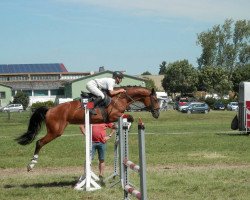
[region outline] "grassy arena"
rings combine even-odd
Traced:
[[[230,130],[230,124],[236,112],[222,111],[212,111],[208,114],[196,114],[188,115],[173,111],[162,112],[158,120],[152,118],[150,113],[140,112],[132,113],[136,120],[141,117],[145,123],[146,131],[146,146],[148,199],[156,200],[187,199],[193,200],[208,199],[249,199],[250,195],[250,137]],[[119,184],[112,188],[106,187],[100,190],[92,192],[86,192],[76,191],[72,189],[78,178],[82,174],[84,158],[84,143],[78,127],[74,125],[68,126],[63,136],[46,145],[41,151],[38,163],[33,172],[26,173],[26,165],[33,155],[35,142],[27,146],[21,146],[14,142],[14,138],[25,131],[30,116],[28,112],[12,114],[10,121],[6,113],[0,113],[0,199],[34,199],[38,200],[48,199],[59,200],[78,199],[97,199],[110,200],[123,198],[123,193]],[[138,163],[137,136],[137,123],[135,122],[130,133],[130,147],[129,152],[131,160]],[[106,164],[106,177],[112,173],[113,159],[113,147],[114,137],[108,144]],[[138,176],[131,172],[132,183],[138,186]],[[95,173],[97,171],[97,163],[96,158],[93,164]],[[44,127],[39,136],[39,139],[44,133]]]

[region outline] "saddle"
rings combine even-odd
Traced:
[[[99,108],[101,112],[103,119],[104,122],[108,122],[108,114],[105,109],[111,102],[111,96],[110,98],[107,94],[107,92],[104,92],[105,97],[97,106],[96,104],[96,108]],[[83,99],[88,99],[88,102],[93,102],[97,97],[91,93],[88,93],[81,91],[81,102],[83,102]]]
[[[111,97],[110,97],[106,94],[108,93],[104,91],[103,94],[104,92],[105,97],[96,107],[102,108],[102,107],[104,108],[108,107],[108,106],[111,102]],[[97,97],[91,93],[89,93],[81,91],[81,99],[88,99],[88,102],[90,102],[94,101]]]

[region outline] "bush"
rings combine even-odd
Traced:
[[[47,101],[45,102],[37,102],[32,104],[31,109],[33,111],[38,108],[44,106],[49,107],[53,107],[55,105],[53,101]]]
[[[222,102],[226,107],[228,103],[231,102],[229,99],[217,99],[210,97],[208,98],[206,98],[205,101],[209,106],[211,108],[213,108],[214,103],[217,102]]]

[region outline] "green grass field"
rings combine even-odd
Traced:
[[[230,129],[230,124],[236,112],[226,111],[212,111],[208,114],[184,114],[174,111],[162,112],[159,119],[152,118],[149,112],[133,112],[135,121],[130,132],[129,141],[130,148],[129,153],[131,160],[138,164],[137,121],[140,116],[145,124],[146,140],[147,184],[148,199],[157,200],[185,199],[196,200],[226,199],[243,200],[250,199],[250,137]],[[12,113],[9,120],[7,113],[0,113],[0,188],[0,199],[51,199],[55,200],[82,199],[101,199],[106,200],[123,199],[123,192],[119,184],[112,188],[106,187],[94,192],[76,191],[72,188],[83,172],[84,152],[84,140],[77,125],[69,125],[66,129],[64,135],[48,144],[41,150],[38,163],[32,172],[26,172],[26,166],[34,153],[35,142],[27,146],[20,146],[13,139],[26,130],[30,113]],[[113,173],[113,159],[114,137],[108,144],[106,159],[106,177]],[[131,172],[130,177],[139,189],[138,176]],[[93,163],[93,171],[97,173],[97,158]],[[44,126],[37,139],[46,133]]]

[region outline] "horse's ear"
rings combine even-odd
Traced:
[[[151,90],[151,94],[154,95],[156,95],[155,89],[153,87]]]

